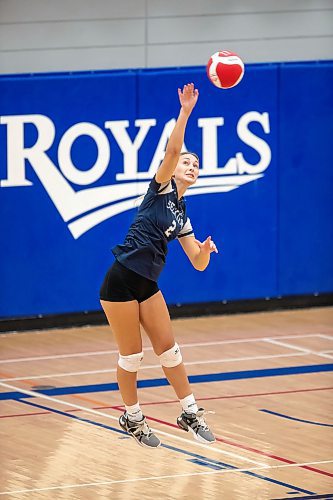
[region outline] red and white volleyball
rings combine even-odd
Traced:
[[[210,81],[218,88],[227,89],[234,87],[242,80],[244,73],[244,64],[240,57],[236,53],[225,50],[214,53],[209,60],[207,66],[207,74]]]

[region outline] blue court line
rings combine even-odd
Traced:
[[[277,416],[291,420],[314,425],[329,427],[333,427],[333,424],[328,424],[301,419],[283,414],[275,412],[270,410],[264,409],[260,409],[259,411],[263,412]]]
[[[243,471],[244,474],[276,484],[287,488],[291,488],[295,490],[295,493],[299,492],[309,494],[313,493],[303,489],[302,488],[296,487],[287,483],[283,482],[249,471]],[[215,470],[226,469],[232,469],[237,470],[237,467],[231,466],[227,464],[222,464],[224,463],[209,460],[209,464],[203,460],[197,459],[191,459],[190,462],[195,463],[199,465],[204,466],[211,468]]]
[[[161,447],[192,457],[194,457],[188,461],[201,465],[213,468],[216,470],[228,469],[237,471],[238,468],[229,464],[224,463],[186,450],[162,443]],[[121,434],[127,436],[127,433],[119,429],[87,419],[58,410],[56,410],[47,406],[34,403],[27,401],[20,400],[19,402],[34,407],[77,420]],[[256,478],[286,487],[302,493],[310,494],[310,495],[314,493],[292,485],[249,471],[240,471],[240,473],[252,476]]]
[[[333,500],[333,493],[330,493],[326,494],[322,494],[316,495],[316,494],[309,496],[296,497],[297,499],[298,500],[315,500],[320,499]],[[291,500],[287,497],[282,497],[284,498],[275,499],[271,499],[274,500]]]
[[[17,402],[45,410],[57,414],[71,418],[75,420],[76,420],[97,426],[120,434],[128,436],[128,434],[122,430],[106,425],[81,417],[64,412],[60,410],[58,410],[42,405],[41,405],[27,401],[20,400]]]
[[[189,380],[191,384],[223,381],[279,376],[333,371],[333,363],[328,364],[306,365],[287,367],[271,368],[267,369],[226,372],[189,376]],[[64,387],[35,391],[37,393],[51,396],[68,395],[73,394],[115,391],[119,390],[117,383],[107,383],[103,384],[96,384],[80,386]],[[138,388],[159,387],[170,385],[166,378],[139,380],[137,383]],[[17,399],[24,399],[33,397],[17,391],[18,392],[6,392],[0,393],[0,400]]]

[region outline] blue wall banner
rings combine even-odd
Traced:
[[[219,90],[208,81],[204,68],[169,69],[12,76],[0,76],[0,213],[1,227],[0,268],[0,318],[8,318],[99,310],[99,288],[107,269],[113,261],[111,247],[122,241],[135,214],[138,197],[144,193],[162,158],[179,110],[177,88],[192,80],[200,91],[199,101],[190,118],[185,139],[185,148],[198,153],[201,159],[199,180],[186,194],[188,210],[197,238],[202,240],[211,234],[221,253],[212,255],[210,266],[203,274],[194,270],[177,242],[170,243],[167,264],[159,283],[169,305],[317,293],[333,291],[333,174],[331,158],[333,90],[333,62],[248,65],[242,83],[230,90]]]

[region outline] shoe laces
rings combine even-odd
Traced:
[[[145,417],[141,422],[136,422],[137,426],[137,427],[133,432],[133,434],[137,435],[138,434],[142,435],[141,434],[145,435],[149,437],[150,436],[152,432],[146,421]]]
[[[208,431],[210,430],[205,420],[204,415],[210,414],[214,414],[216,412],[207,410],[207,411],[203,409],[199,409],[196,414],[197,419],[199,424],[199,426],[203,428],[203,430]]]

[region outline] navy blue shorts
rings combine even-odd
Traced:
[[[100,299],[105,301],[116,302],[124,302],[136,300],[140,303],[146,300],[159,291],[158,286],[156,282],[146,278],[127,268],[121,264],[116,260],[106,274],[106,275],[100,290]]]

